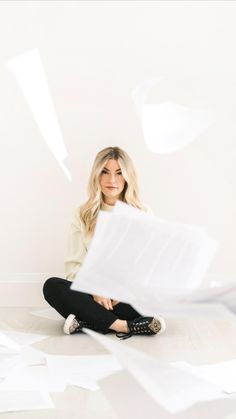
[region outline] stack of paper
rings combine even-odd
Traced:
[[[168,302],[172,304],[179,304],[183,297],[189,295],[190,291],[199,287],[217,248],[217,243],[208,236],[205,228],[165,222],[161,222],[155,217],[118,201],[112,212],[104,212],[100,211],[94,236],[82,267],[77,274],[76,280],[72,284],[72,289],[105,296],[121,301],[130,303],[143,312],[147,313],[147,301],[152,300],[156,309],[166,308]]]

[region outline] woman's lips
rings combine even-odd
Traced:
[[[117,187],[109,186],[105,187],[108,189],[119,189]]]

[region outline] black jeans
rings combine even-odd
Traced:
[[[133,320],[141,315],[132,306],[121,302],[115,305],[112,311],[105,308],[93,300],[92,295],[70,289],[71,281],[55,277],[51,277],[45,282],[43,288],[43,293],[46,300],[51,306],[65,318],[70,314],[74,314],[78,319],[90,323],[94,329],[103,333],[108,333],[112,323],[118,319],[125,320]]]

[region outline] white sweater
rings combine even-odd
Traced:
[[[65,267],[65,278],[68,280],[73,281],[82,264],[88,250],[90,242],[91,242],[92,236],[85,233],[85,227],[80,217],[80,207],[77,207],[74,213],[74,217],[71,225],[68,232],[67,243],[64,261]],[[111,211],[114,207],[103,202],[102,203],[102,211]],[[146,205],[145,210],[149,213],[153,213],[151,209]]]

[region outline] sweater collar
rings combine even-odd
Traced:
[[[101,209],[105,211],[112,211],[114,207],[114,205],[112,205],[106,204],[102,199],[101,205]]]

